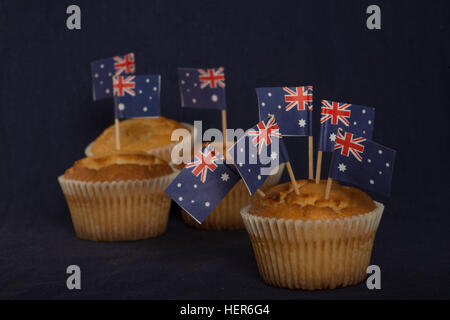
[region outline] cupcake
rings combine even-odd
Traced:
[[[171,141],[172,132],[177,129],[190,129],[176,121],[162,117],[156,117],[154,118],[135,118],[122,121],[119,124],[120,146],[120,152],[146,152],[155,155],[168,162],[171,162],[171,152],[173,148],[178,142]],[[115,125],[111,125],[92,143],[85,150],[86,155],[90,156],[116,152],[116,140]]]
[[[257,198],[258,195],[251,196],[243,180],[240,180],[222,200],[219,204],[208,216],[201,225],[184,210],[182,208],[182,218],[187,225],[204,230],[235,230],[244,229],[244,224],[240,212],[241,209],[249,204],[251,198]],[[261,188],[263,191],[272,186],[276,185],[279,181],[283,172],[285,164],[283,163],[269,176]],[[221,151],[223,148],[221,143],[211,143],[217,150]],[[226,157],[231,158],[229,154]]]
[[[358,189],[333,183],[329,200],[324,199],[326,181],[322,181],[318,184],[312,181],[302,180],[297,182],[299,189],[297,196],[290,182],[275,186],[266,191],[266,196],[241,210],[241,214],[250,238],[256,258],[260,274],[265,282],[271,285],[284,288],[309,290],[328,289],[353,285],[364,280],[369,263],[374,239],[384,208],[382,204],[374,201],[366,194]]]
[[[62,175],[58,179],[68,204],[76,234],[79,238],[97,241],[122,241],[143,239],[157,236],[162,234],[166,231],[171,200],[163,191],[177,173],[166,161],[146,153],[125,153],[107,154],[85,158],[78,161]]]

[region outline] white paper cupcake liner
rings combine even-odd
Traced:
[[[241,209],[249,204],[251,197],[243,181],[241,179],[233,188],[222,200],[219,204],[201,224],[200,224],[189,215],[186,211],[182,209],[182,216],[185,223],[190,226],[205,230],[235,230],[244,229],[244,224],[240,212]],[[268,177],[261,188],[263,191],[278,183],[284,170],[285,164],[281,164],[277,173]]]
[[[163,191],[178,172],[174,172],[170,175],[153,179],[112,182],[89,182],[67,179],[60,175],[58,179],[68,204],[76,234],[83,239],[98,241],[124,241],[150,238],[163,234],[166,230],[170,208],[171,200]]]
[[[357,284],[365,279],[367,266],[369,265],[374,238],[385,206],[375,201],[377,207],[374,211],[349,218],[332,220],[288,220],[255,216],[248,213],[249,205],[241,210],[242,217],[252,243],[260,274],[265,282],[273,286],[286,288],[307,290],[332,289]]]

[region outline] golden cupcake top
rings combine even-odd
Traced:
[[[178,122],[164,117],[156,117],[154,118],[137,118],[121,121],[119,125],[121,152],[149,151],[149,150],[162,147],[169,144],[174,143],[171,139],[171,135],[174,130],[180,128],[186,128]],[[110,125],[93,143],[91,151],[93,155],[97,155],[107,153],[112,153],[116,151],[116,146],[115,125]]]
[[[116,181],[141,180],[155,178],[171,174],[173,170],[167,162],[155,156],[142,152],[131,152],[129,153],[121,153],[107,154],[89,157],[76,161],[74,165],[65,172],[64,177],[68,179],[93,182],[102,181]]]
[[[313,181],[307,180],[297,180],[299,195],[296,194],[292,185],[290,182],[278,185],[271,188],[265,192],[265,197],[256,199],[252,203],[248,211],[251,214],[263,217],[278,218],[298,220],[325,220],[351,217],[373,211],[377,207],[369,195],[356,188],[341,185],[334,180],[329,198],[325,200],[325,195],[326,181],[324,180],[317,184]]]

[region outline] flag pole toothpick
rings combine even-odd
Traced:
[[[330,195],[332,183],[332,180],[329,176],[327,182],[327,183],[325,191],[325,200],[328,200]]]
[[[316,172],[316,176],[315,178],[316,184],[319,184],[321,176],[321,172],[322,156],[322,151],[319,150],[317,155]]]
[[[295,193],[298,195],[299,193],[298,188],[295,177],[293,172],[292,167],[289,161],[285,163],[291,180],[291,182],[294,188]]]
[[[308,173],[309,180],[313,180],[314,179],[313,172],[313,136],[308,136],[308,146],[309,170],[309,175]]]
[[[262,197],[265,197],[266,196],[264,192],[262,190],[258,189],[257,190],[256,192]]]
[[[223,143],[223,155],[225,158],[226,154],[227,136],[226,137],[227,123],[227,116],[226,109],[222,109],[221,111],[222,121],[222,125]]]
[[[117,118],[115,118],[115,129],[116,145],[116,150],[120,150],[120,140],[119,123],[119,119]]]

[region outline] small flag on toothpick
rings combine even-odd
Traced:
[[[129,53],[122,56],[118,56],[94,61],[91,64],[91,70],[93,82],[93,98],[95,101],[113,97],[113,84],[112,77],[120,75],[129,75],[135,73],[135,60],[134,53]]]
[[[332,152],[334,149],[335,142],[337,135],[338,128],[342,128],[346,131],[366,138],[370,140],[373,134],[375,115],[375,109],[370,107],[356,105],[325,100],[322,100],[320,127],[320,134],[318,150],[328,152]]]
[[[117,119],[135,118],[144,117],[155,117],[160,116],[160,85],[161,79],[160,75],[152,75],[124,76],[121,75],[113,77],[113,85],[115,108],[115,114]]]
[[[313,98],[313,90],[312,86],[303,86],[301,87],[265,87],[256,89],[258,100],[260,121],[273,114],[280,126],[280,131],[283,136],[312,136],[312,120]]]
[[[339,128],[337,135],[330,172],[330,177],[333,179],[357,185],[364,189],[374,191],[389,196],[396,151],[349,132],[345,132]]]
[[[318,150],[316,172],[316,183],[319,183],[321,175],[322,155],[323,152],[333,152],[338,130],[338,129],[343,128],[348,132],[364,137],[370,140],[372,137],[374,127],[375,115],[375,109],[370,107],[356,105],[325,100],[322,100],[319,143]]]
[[[273,115],[268,118],[260,122],[254,127],[248,130],[244,136],[239,139],[235,145],[229,150],[238,171],[245,183],[250,193],[253,194],[260,188],[270,174],[274,174],[273,170],[278,169],[280,164],[289,162],[289,158],[277,123],[275,122],[275,118]]]
[[[168,195],[192,216],[197,222],[202,223],[213,210],[240,179],[239,175],[233,167],[224,163],[224,159],[217,149],[210,145],[207,145],[195,155],[193,160],[189,163],[183,169],[165,190]]]
[[[181,101],[182,107],[217,109],[226,109],[225,78],[224,70],[223,66],[218,68],[201,69],[189,68],[178,68],[179,82]]]
[[[260,120],[270,115],[274,115],[279,123],[280,127],[280,132],[285,136],[308,136],[308,178],[313,180],[313,133],[312,129],[313,93],[313,86],[299,86],[295,87],[278,87],[256,88],[259,108]],[[290,164],[288,161],[287,167],[291,175]]]
[[[227,127],[225,78],[224,67],[219,67],[217,68],[178,68],[179,82],[181,101],[182,107],[202,108],[211,109],[217,109],[221,110],[222,129],[223,141],[223,153],[226,153],[226,144],[227,140],[226,133]]]

